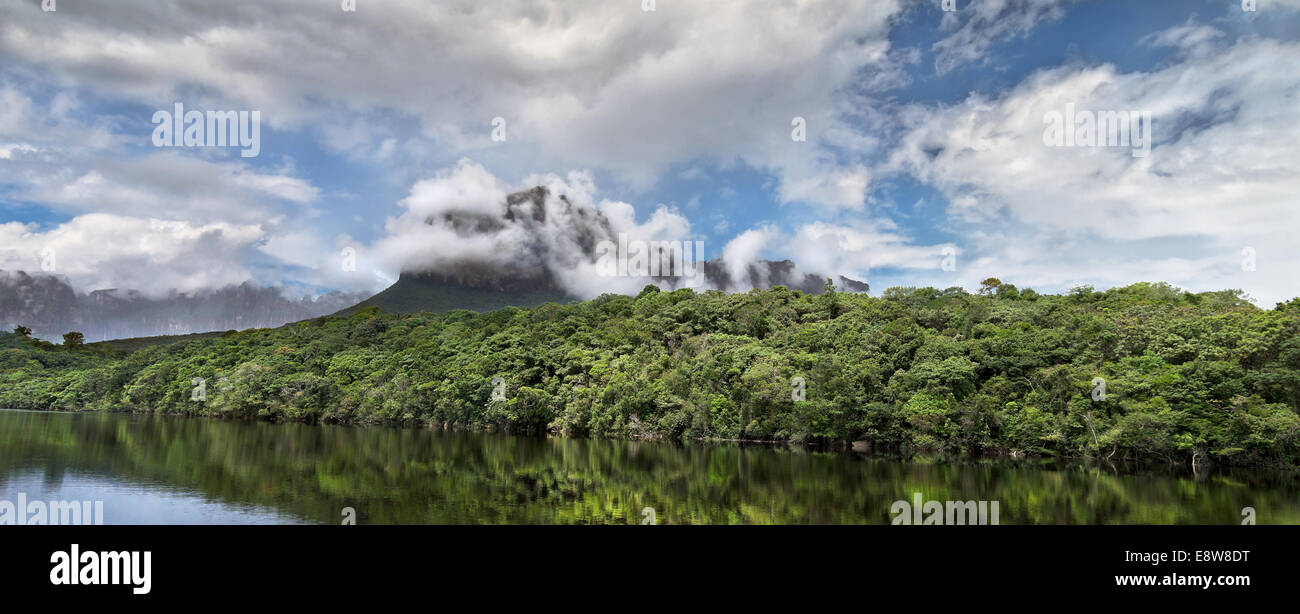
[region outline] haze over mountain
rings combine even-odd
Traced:
[[[441,311],[460,308],[481,311],[512,305],[521,307],[595,297],[605,292],[634,294],[649,283],[670,290],[684,287],[735,292],[780,285],[811,294],[822,294],[827,277],[837,279],[836,286],[850,292],[868,292],[869,284],[829,272],[806,272],[790,260],[774,261],[757,259],[749,249],[725,250],[721,258],[703,259],[688,236],[672,236],[680,229],[670,224],[629,224],[558,190],[565,185],[557,182],[556,187],[538,186],[496,198],[492,195],[441,194],[410,203],[410,214],[391,223],[403,241],[380,247],[403,255],[402,273],[397,283],[345,312],[372,305],[391,312]],[[655,262],[657,269],[643,265],[638,274],[637,249],[643,263]]]
[[[565,303],[580,299],[549,282],[536,284],[472,285],[456,281],[455,277],[433,273],[403,272],[396,283],[378,294],[339,312],[339,315],[349,315],[362,308],[377,307],[391,313],[441,312],[456,309],[465,309],[473,311],[489,311],[509,306],[530,307],[550,302]],[[824,279],[813,275],[807,275],[801,280],[790,279],[784,271],[793,270],[795,264],[788,260],[779,262],[761,261],[752,267],[754,277],[767,280],[761,287],[766,288],[775,285],[783,285],[810,294],[818,295],[824,293]],[[852,292],[866,292],[870,289],[867,283],[840,276],[836,283],[837,289]],[[726,274],[721,261],[705,261],[704,271],[707,278],[714,280],[723,279]],[[765,268],[767,274],[759,274]]]
[[[827,271],[806,271],[790,260],[771,261],[757,258],[757,249],[730,244],[719,258],[706,258],[702,243],[695,243],[689,229],[665,215],[637,224],[615,206],[599,206],[567,182],[557,181],[507,195],[489,190],[447,190],[446,183],[415,191],[407,201],[408,214],[389,222],[392,240],[377,246],[385,259],[401,261],[402,275],[395,284],[361,305],[393,311],[441,311],[447,308],[499,308],[511,303],[521,307],[556,300],[593,298],[602,293],[635,294],[650,283],[668,290],[691,287],[696,290],[742,291],[779,285],[820,295],[828,277],[837,278],[840,288],[852,291],[868,291],[868,284]]]
[[[0,271],[0,321],[8,330],[19,325],[31,327],[37,337],[56,340],[67,331],[81,331],[89,341],[279,326],[296,321],[373,306],[395,313],[464,309],[479,311],[590,298],[606,292],[634,294],[649,283],[670,290],[684,287],[735,292],[781,285],[810,294],[821,294],[829,276],[841,290],[866,293],[869,284],[829,272],[803,271],[791,260],[771,261],[756,258],[753,250],[727,248],[720,258],[703,259],[688,236],[672,236],[680,229],[672,225],[630,224],[562,193],[558,184],[554,187],[539,186],[500,197],[458,194],[413,206],[410,214],[421,216],[415,225],[409,217],[397,220],[403,242],[383,245],[404,262],[398,281],[374,296],[334,291],[317,297],[287,298],[277,289],[246,282],[241,285],[155,297],[130,289],[99,289],[80,292],[64,280],[50,275]],[[656,261],[657,268],[638,269],[631,244],[639,244],[641,262]]]
[[[68,331],[83,332],[87,341],[256,328],[268,328],[332,313],[359,300],[361,295],[337,292],[294,300],[285,296],[278,289],[247,283],[202,292],[176,293],[161,298],[152,298],[130,290],[104,289],[79,293],[68,283],[52,275],[0,270],[0,324],[8,331],[19,325],[30,327],[36,337],[55,341]]]

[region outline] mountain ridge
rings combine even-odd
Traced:
[[[274,287],[256,285],[250,282],[207,291],[187,293],[177,292],[165,297],[151,298],[132,290],[100,289],[78,294],[69,283],[53,275],[0,270],[0,323],[6,331],[22,325],[31,328],[35,337],[57,341],[64,333],[75,331],[83,333],[87,342],[117,339],[182,335],[236,329],[271,328],[332,313],[361,299],[362,295],[337,291],[296,300],[285,297]]]

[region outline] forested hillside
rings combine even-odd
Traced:
[[[979,294],[950,290],[892,288],[879,297],[832,292],[815,297],[783,288],[740,294],[644,291],[637,297],[608,295],[587,302],[480,313],[389,315],[374,309],[286,326],[146,347],[128,355],[105,345],[61,347],[6,333],[0,339],[0,406],[15,408],[121,410],[333,422],[450,425],[631,437],[865,441],[874,451],[1085,456],[1097,458],[1296,465],[1300,454],[1300,299],[1261,311],[1232,291],[1190,294],[1163,284],[1141,284],[1099,292],[1082,287],[1066,295],[1042,295],[989,279]]]

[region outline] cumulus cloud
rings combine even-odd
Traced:
[[[131,139],[109,118],[88,123],[79,116],[80,102],[63,93],[37,100],[11,85],[0,87],[0,155],[9,198],[35,202],[71,213],[93,212],[205,222],[224,220],[254,222],[278,214],[288,206],[309,205],[319,197],[319,189],[307,180],[286,173],[261,171],[242,161],[227,161],[169,150],[133,150],[125,144]]]
[[[727,243],[722,252],[722,259],[730,280],[737,284],[736,290],[748,290],[754,285],[748,282],[748,270],[751,263],[758,260],[771,241],[779,235],[779,231],[775,228],[770,226],[747,230],[741,233]]]
[[[1300,107],[1278,93],[1300,89],[1300,73],[1282,69],[1279,60],[1300,54],[1300,45],[1268,39],[1243,39],[1230,44],[1202,28],[1182,26],[1152,40],[1180,46],[1181,59],[1150,72],[1122,72],[1111,65],[1071,65],[1040,71],[999,97],[973,96],[948,108],[910,107],[902,116],[909,127],[882,172],[906,172],[934,185],[952,200],[947,224],[965,234],[970,249],[994,260],[999,268],[1043,280],[1094,279],[1129,283],[1161,273],[1195,290],[1245,287],[1269,304],[1295,294],[1291,271],[1300,257],[1300,250],[1290,238],[1300,231],[1300,217],[1295,216],[1300,177],[1291,170],[1300,160],[1293,127],[1300,124]],[[1054,147],[1044,143],[1045,118],[1070,106],[1086,112],[1150,112],[1155,143],[1146,157],[1134,157],[1132,147]],[[1258,269],[1243,276],[1241,251],[1249,246],[1258,253]],[[1004,245],[1029,241],[1033,250],[1007,250]],[[1008,228],[1018,228],[1028,235],[1012,235]]]
[[[632,204],[596,198],[597,188],[589,172],[576,171],[563,176],[549,174],[528,176],[520,184],[508,185],[478,163],[464,158],[453,167],[439,171],[433,177],[417,182],[400,204],[406,211],[386,221],[386,234],[366,250],[365,258],[383,270],[434,273],[473,285],[547,282],[586,299],[604,292],[631,292],[648,283],[650,279],[602,275],[598,267],[598,244],[602,241],[617,243],[622,233],[631,241],[687,241],[693,239],[690,223],[673,209],[661,205],[640,223]]]
[[[823,222],[813,222],[797,228],[785,242],[782,251],[789,254],[803,269],[825,273],[833,272],[865,279],[873,278],[873,269],[905,269],[915,271],[937,270],[941,265],[944,247],[955,247],[949,244],[921,245],[899,231],[895,224],[887,219],[877,218],[838,224]]]
[[[863,210],[870,183],[871,172],[865,165],[858,164],[821,173],[810,173],[797,177],[788,177],[781,187],[781,193],[784,200],[806,202],[834,208],[857,210]]]
[[[257,224],[240,226],[223,223],[194,225],[187,222],[128,217],[111,214],[96,213],[83,215],[45,231],[30,225],[13,222],[0,225],[0,269],[53,273],[67,279],[80,291],[114,288],[138,290],[148,296],[163,296],[172,291],[189,292],[238,284],[250,279],[250,271],[242,264],[265,234]]]
[[[0,54],[112,97],[163,109],[182,96],[192,108],[259,109],[265,124],[282,130],[319,125],[321,142],[337,149],[387,155],[403,150],[434,156],[419,140],[432,141],[442,156],[471,156],[499,169],[562,168],[602,168],[634,187],[648,187],[667,167],[691,158],[725,165],[741,160],[790,184],[783,198],[858,207],[868,186],[865,170],[825,155],[825,148],[872,143],[844,118],[838,94],[858,80],[864,67],[886,65],[889,24],[901,12],[898,0],[850,0],[829,5],[817,2],[667,2],[648,12],[636,2],[552,0],[454,0],[433,5],[415,0],[387,2],[350,13],[310,0],[213,4],[199,0],[174,0],[162,11],[155,0],[125,0],[110,5],[90,4],[49,20],[29,1],[0,0],[4,12],[21,17],[0,22]],[[393,118],[415,118],[419,128],[404,146],[394,123]],[[807,142],[791,142],[791,120],[797,116],[807,120]],[[506,120],[507,143],[491,141],[493,118]]]
[[[43,97],[30,95],[12,85],[0,86],[0,192],[7,200],[34,203],[71,219],[57,226],[43,228],[25,223],[6,223],[0,268],[41,271],[35,252],[53,248],[58,255],[59,269],[80,291],[109,287],[136,289],[151,294],[199,289],[249,281],[258,244],[281,233],[298,233],[321,192],[312,182],[293,175],[292,169],[268,170],[254,167],[236,157],[139,148],[128,145],[131,140],[112,115],[91,113],[74,95],[65,92]],[[262,253],[285,256],[285,249],[273,249]],[[286,237],[275,244],[282,248]]]
[[[11,196],[71,212],[98,212],[186,219],[192,221],[233,220],[253,222],[273,216],[286,205],[304,205],[316,199],[317,189],[308,182],[294,177],[257,172],[239,163],[208,161],[166,151],[137,158],[77,160],[77,166],[61,167],[42,163],[35,165],[49,173],[30,176]]]

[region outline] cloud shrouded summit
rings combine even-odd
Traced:
[[[773,265],[759,257],[769,237],[745,233],[721,249],[721,257],[704,262],[708,252],[698,252],[689,222],[667,206],[656,209],[645,222],[637,224],[631,204],[594,198],[595,187],[588,174],[531,176],[524,181],[535,187],[512,192],[481,165],[464,159],[457,166],[416,184],[409,196],[401,202],[407,212],[386,222],[387,235],[367,255],[384,268],[434,276],[455,284],[502,290],[558,289],[578,298],[590,298],[605,292],[634,293],[650,282],[669,288],[686,287],[740,291],[777,284],[818,291],[831,270],[802,271],[791,265]],[[643,255],[659,259],[663,267],[659,275],[611,272],[609,265],[618,258],[620,243],[640,242]],[[663,248],[664,243],[680,245],[681,253]],[[626,249],[624,259],[635,256]]]

